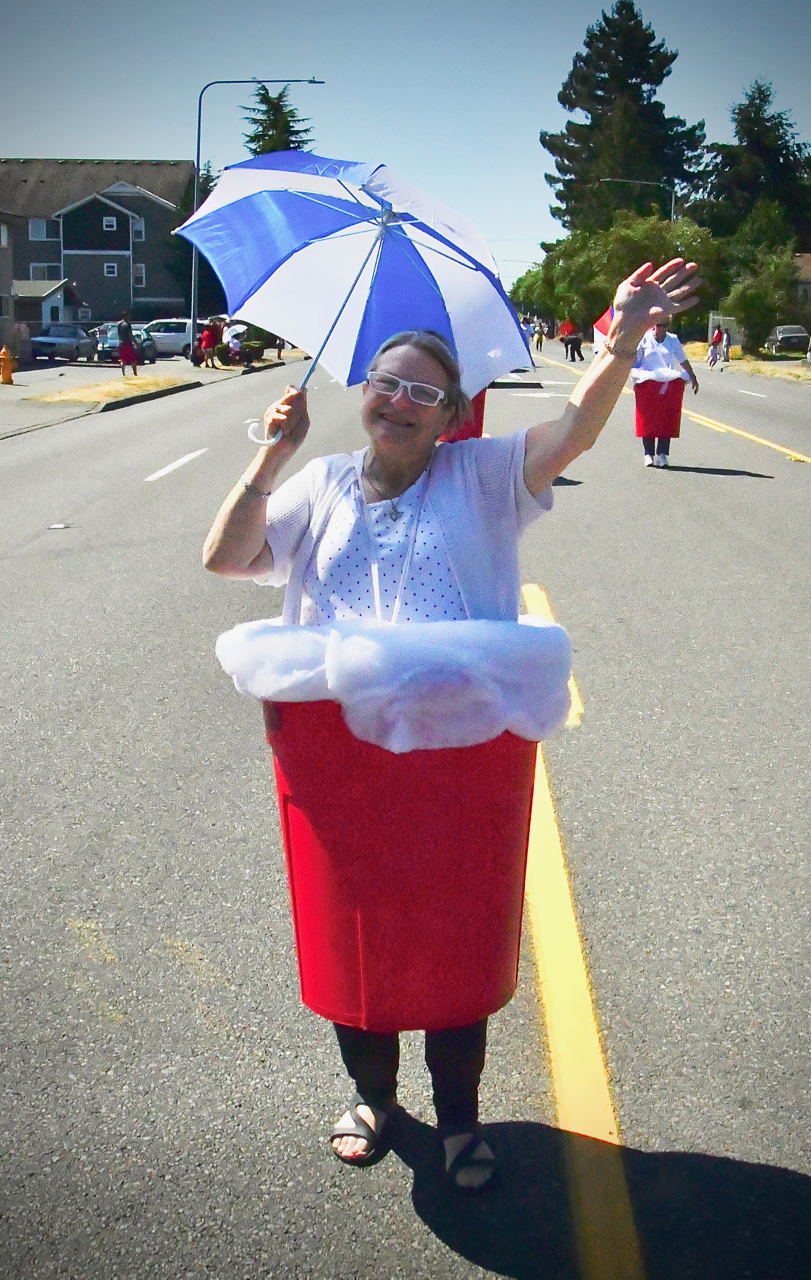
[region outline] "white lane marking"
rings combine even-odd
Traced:
[[[516,397],[531,398],[570,398],[564,393],[555,393],[543,391],[515,391],[510,394]]]
[[[208,451],[207,447],[188,454],[146,477],[144,482],[152,482],[162,477],[175,470]]]
[[[755,396],[759,398],[767,398],[766,394],[760,393],[756,393],[744,390],[739,388],[738,390],[740,394],[746,394],[751,396]]]

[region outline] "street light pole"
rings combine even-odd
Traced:
[[[676,219],[675,214],[676,188],[675,181],[672,185],[667,183],[644,180],[638,180],[615,178],[604,178],[599,180],[600,183],[606,183],[611,182],[632,185],[650,185],[660,187],[669,192],[671,196],[671,214],[670,219],[673,223]]]
[[[214,85],[232,84],[261,84],[265,85],[302,83],[309,84],[324,84],[325,82],[312,77],[308,80],[298,79],[266,79],[254,77],[250,79],[224,80],[216,80],[203,85],[198,98],[195,169],[194,173],[193,214],[197,210],[199,202],[199,193],[202,103],[205,92]],[[197,247],[193,244],[192,249],[191,291],[191,325],[190,348],[193,349],[196,343],[197,327],[199,258]]]

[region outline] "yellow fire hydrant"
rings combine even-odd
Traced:
[[[13,380],[12,375],[16,367],[16,362],[13,355],[9,351],[5,345],[0,350],[0,382],[4,385],[13,385]]]

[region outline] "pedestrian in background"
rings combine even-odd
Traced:
[[[126,376],[126,368],[131,366],[133,376],[137,376],[137,354],[132,327],[130,323],[131,317],[129,312],[125,310],[117,327],[117,332],[119,348],[119,360],[121,364],[122,376]]]
[[[537,353],[541,353],[543,344],[544,334],[544,330],[540,320],[535,324],[534,335],[535,345]]]
[[[636,434],[643,442],[645,467],[668,467],[670,440],[679,436],[682,402],[685,382],[690,381],[695,395],[698,390],[698,381],[677,335],[668,332],[668,321],[662,320],[645,334],[638,346],[636,359],[631,372],[636,404]]]
[[[578,333],[573,333],[569,339],[569,358],[573,364],[578,358],[581,362],[585,360],[582,351],[582,336]]]
[[[729,328],[725,328],[723,331],[722,348],[722,359],[724,363],[730,362],[731,336]]]
[[[199,344],[206,368],[215,368],[214,356],[215,348],[217,344],[216,337],[214,330],[213,322],[209,320],[200,337]]]
[[[716,327],[712,335],[707,354],[706,360],[712,370],[718,362],[723,335],[719,327]]]

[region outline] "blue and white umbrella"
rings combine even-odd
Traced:
[[[396,177],[386,166],[327,159],[301,150],[266,154],[227,168],[204,204],[178,229],[208,260],[223,284],[230,314],[283,336],[310,353],[344,386],[363,382],[370,358],[386,338],[408,329],[434,329],[445,337],[458,356],[464,391],[473,396],[500,374],[533,365],[526,342],[483,236],[469,220]]]

